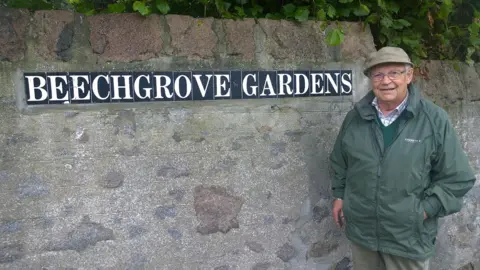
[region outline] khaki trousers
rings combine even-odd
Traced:
[[[406,258],[369,250],[356,244],[351,242],[352,256],[353,266],[353,270],[429,270],[429,260],[423,261],[419,261],[413,260]]]

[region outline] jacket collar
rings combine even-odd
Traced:
[[[356,103],[354,107],[363,119],[367,120],[371,120],[375,119],[376,115],[375,109],[372,105],[372,101],[374,100],[375,96],[373,90],[370,90],[360,101]],[[407,88],[408,94],[407,104],[405,110],[408,117],[414,117],[417,115],[419,104],[421,97],[419,92],[417,88],[410,83]]]

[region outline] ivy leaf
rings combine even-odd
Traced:
[[[440,10],[438,14],[438,18],[442,20],[446,20],[447,19],[449,14],[451,13],[453,9],[453,5],[452,0],[444,0],[440,7]]]
[[[476,10],[478,9],[474,9],[474,18],[478,18],[476,19],[480,18],[480,12],[478,11]]]
[[[339,10],[340,16],[345,17],[349,17],[352,10],[351,8],[342,8]]]
[[[282,18],[282,15],[279,13],[267,13],[265,16],[266,20],[267,19],[277,20]]]
[[[407,27],[411,25],[411,23],[404,19],[398,19],[397,21],[402,24],[402,25]]]
[[[401,41],[402,43],[402,38],[398,36],[393,37],[395,38],[391,38],[391,42],[389,43],[393,46],[397,46],[400,45]]]
[[[168,0],[157,0],[156,2],[156,6],[159,11],[163,14],[167,14],[170,10],[170,7],[167,1]]]
[[[353,2],[353,0],[339,0],[340,3],[349,3]]]
[[[400,7],[394,2],[389,2],[387,8],[390,11],[394,13],[398,13],[400,9]]]
[[[329,3],[328,7],[327,12],[328,17],[333,18],[335,18],[336,13],[336,9],[331,5]]]
[[[404,35],[402,38],[402,42],[411,47],[415,47],[421,44],[419,40],[416,36]]]
[[[262,12],[263,14],[263,7],[258,5],[254,5],[250,10],[251,13],[253,17],[257,17],[257,15],[261,15]]]
[[[337,46],[341,44],[343,42],[344,38],[344,34],[342,30],[338,28],[336,28],[329,32],[326,37],[327,41],[327,43],[331,46]]]
[[[113,4],[108,4],[108,8],[107,9],[108,13],[120,13],[124,12],[125,8],[125,4],[123,3],[117,3]]]
[[[84,12],[84,13],[86,16],[90,16],[95,14],[95,10],[93,9],[89,10]]]
[[[404,25],[397,20],[394,20],[392,24],[392,27],[397,30],[403,29],[404,27]]]
[[[283,6],[283,11],[285,15],[287,18],[294,17],[296,8],[297,7],[293,4],[291,3]]]
[[[381,44],[385,44],[387,40],[386,36],[382,34],[379,36],[379,40]]]
[[[476,37],[474,38],[470,38],[470,43],[474,46],[480,46],[480,38]]]
[[[239,6],[235,6],[234,9],[236,10],[239,17],[245,17],[246,15],[246,14],[243,8]]]
[[[150,14],[150,9],[145,4],[145,2],[139,1],[135,1],[133,5],[133,10],[138,11],[141,15],[145,16],[149,14]]]
[[[390,28],[391,27],[393,23],[391,18],[387,17],[383,17],[382,19],[381,17],[380,23],[383,27],[388,28]]]
[[[428,57],[427,56],[427,55],[425,51],[422,47],[417,46],[415,50],[415,53],[420,56],[424,58]]]
[[[468,47],[467,50],[467,58],[470,58],[473,54],[475,52],[475,48],[473,47]]]
[[[326,12],[323,10],[319,10],[318,12],[317,10],[316,18],[321,21],[325,21],[326,19]]]
[[[320,23],[319,30],[320,28],[322,32],[326,30],[328,28],[329,24],[327,21],[324,21]]]
[[[228,2],[224,2],[223,0],[215,0],[215,5],[218,11],[224,15],[226,15],[223,13],[226,13],[230,7],[231,5],[232,4]]]
[[[377,4],[382,10],[386,10],[386,8],[387,10],[386,5],[384,0],[377,0]]]
[[[228,11],[230,8],[232,4],[229,2],[224,2],[224,7],[225,11]]]
[[[480,27],[480,23],[477,23],[476,22],[472,23],[472,24],[467,27],[469,28],[467,28],[470,33],[470,36],[473,37],[477,37],[479,34]]]
[[[20,1],[16,0],[12,0],[7,3],[8,8],[9,7],[14,8],[21,8],[37,10],[42,9],[49,9],[53,6],[43,0],[38,1],[26,0]]]
[[[370,12],[369,8],[365,5],[363,4],[359,4],[361,5],[354,10],[354,14],[357,16],[367,16]]]
[[[295,19],[299,21],[304,21],[308,20],[309,12],[309,11],[308,7],[299,7],[295,12]]]
[[[379,21],[378,20],[379,17],[377,13],[373,13],[371,14],[366,18],[366,22],[371,24],[375,24]]]

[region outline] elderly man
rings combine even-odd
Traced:
[[[401,48],[386,47],[368,56],[364,73],[370,79],[373,89],[348,112],[341,127],[330,158],[333,171],[332,187],[334,199],[333,208],[333,218],[340,227],[345,223],[345,232],[352,245],[354,270],[397,269],[428,269],[428,261],[434,254],[438,225],[438,219],[460,211],[463,197],[474,185],[475,177],[472,169],[445,111],[431,102],[421,97],[419,92],[411,83],[413,75],[412,64],[408,56]]]

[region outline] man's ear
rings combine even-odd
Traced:
[[[414,70],[413,69],[409,69],[407,72],[406,77],[407,75],[407,84],[410,84],[412,82],[414,74]]]

